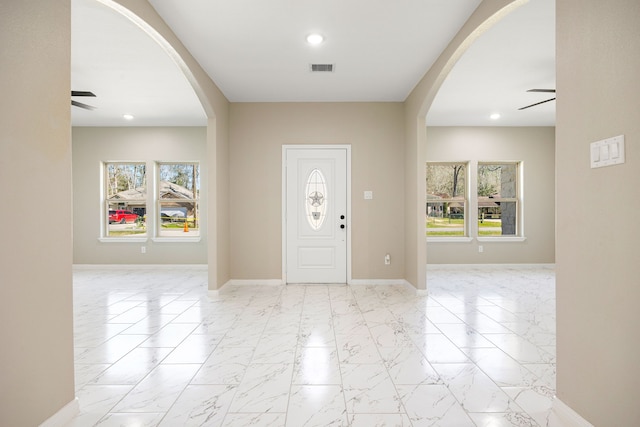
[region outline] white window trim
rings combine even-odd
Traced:
[[[472,242],[475,238],[468,236],[463,236],[453,237],[455,236],[447,237],[441,237],[435,236],[431,237],[427,236],[427,241],[430,243],[467,243]]]
[[[512,236],[498,237],[464,237],[428,237],[427,240],[430,243],[468,243],[476,240],[479,242],[495,242],[504,243],[523,242],[528,239],[525,237]]]
[[[202,235],[190,237],[179,237],[159,236],[158,224],[160,224],[159,209],[156,209],[160,201],[156,193],[158,187],[157,180],[159,176],[158,168],[160,164],[189,163],[197,164],[200,169],[201,161],[155,161],[151,162],[145,161],[124,160],[120,161],[105,161],[101,162],[101,176],[100,180],[101,192],[100,223],[100,235],[98,239],[99,242],[108,244],[133,243],[137,244],[151,242],[162,244],[167,243],[197,243],[202,241]],[[106,186],[105,177],[106,169],[105,165],[113,163],[143,163],[146,165],[147,193],[146,206],[147,218],[153,218],[153,227],[147,227],[147,234],[142,237],[109,237],[107,234],[107,227],[108,227],[105,208],[108,204],[106,197]],[[197,198],[196,203],[200,203],[200,198]],[[152,171],[151,177],[148,171]]]
[[[139,243],[148,241],[149,237],[149,228],[143,237],[110,237],[108,234],[108,229],[109,225],[108,220],[108,210],[109,201],[107,198],[106,180],[107,170],[107,164],[145,164],[145,173],[148,184],[148,166],[148,162],[144,161],[124,160],[112,160],[108,161],[102,161],[100,167],[100,184],[101,192],[100,215],[100,232],[98,241],[104,243],[122,243],[126,242]],[[145,209],[148,210],[149,201],[147,194],[147,199],[145,202]]]
[[[431,236],[426,236],[426,242],[431,243],[467,243],[477,240],[478,242],[495,243],[517,243],[526,241],[524,217],[524,161],[506,161],[469,161],[465,162],[447,161],[427,161],[433,164],[466,163],[468,176],[467,175],[468,195],[467,204],[469,212],[464,215],[468,217],[467,226],[467,236],[451,236],[447,237]],[[477,226],[478,218],[477,174],[477,173],[478,164],[516,164],[518,168],[517,197],[513,198],[504,199],[505,201],[516,200],[518,208],[517,229],[519,234],[515,236],[478,236],[479,231]]]
[[[477,189],[477,178],[479,165],[506,165],[515,164],[517,169],[516,197],[504,198],[496,199],[507,202],[515,202],[517,205],[516,231],[518,234],[513,236],[509,235],[505,236],[479,236],[479,230],[475,229],[477,234],[476,238],[478,242],[499,242],[506,243],[523,242],[527,239],[524,234],[524,208],[523,185],[523,161],[513,160],[504,160],[500,161],[477,161],[474,173],[476,184],[473,195],[476,204],[475,215],[475,224],[478,220],[478,213],[477,204],[478,200]]]
[[[148,241],[150,239],[147,237],[142,238],[140,237],[132,237],[128,238],[118,237],[101,237],[97,239],[103,243],[143,243]]]
[[[476,237],[477,241],[482,242],[501,242],[505,243],[512,242],[523,242],[526,240],[526,236],[507,236],[499,237],[495,236],[497,237]]]
[[[149,241],[153,241],[155,243],[196,243],[201,241],[203,239],[200,237],[145,237],[147,238],[133,237],[129,238],[115,237],[111,238],[107,237],[100,237],[98,240],[103,243],[145,243]]]
[[[150,239],[154,242],[163,243],[177,242],[175,243],[191,243],[201,241],[201,235],[189,237],[179,237],[161,236],[160,234],[162,222],[161,215],[161,200],[158,192],[160,180],[160,169],[161,165],[181,164],[194,164],[198,166],[198,175],[201,176],[201,162],[196,160],[192,161],[155,161],[153,171],[153,212],[152,212],[154,220],[153,234]],[[193,201],[198,207],[200,203],[200,198],[195,195]]]
[[[473,208],[471,204],[472,202],[470,195],[471,183],[471,178],[468,171],[471,169],[471,161],[427,161],[426,164],[438,164],[442,165],[459,164],[465,164],[465,203],[464,216],[465,220],[464,227],[464,236],[430,236],[426,235],[426,242],[443,243],[467,243],[473,241],[471,225],[469,219],[469,215]],[[425,225],[425,233],[428,231]],[[426,201],[425,206],[430,202]]]
[[[188,243],[201,242],[201,236],[193,237],[168,237],[152,237],[150,240],[156,243]]]

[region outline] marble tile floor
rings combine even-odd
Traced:
[[[82,411],[68,426],[356,426],[447,426],[456,427],[553,426],[551,408],[555,387],[555,279],[552,267],[503,267],[462,268],[429,268],[427,296],[417,296],[409,287],[380,285],[228,286],[218,295],[210,295],[206,287],[206,271],[201,267],[166,269],[74,269],[76,394]]]

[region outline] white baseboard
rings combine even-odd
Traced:
[[[427,264],[427,271],[432,270],[460,270],[483,269],[505,269],[524,270],[555,269],[555,264],[538,263],[534,264]]]
[[[428,296],[428,292],[427,289],[418,289],[413,285],[409,282],[405,280],[404,283],[406,288],[413,292],[415,296]]]
[[[38,427],[61,427],[65,425],[71,421],[79,412],[79,405],[78,398],[76,397],[57,412]]]
[[[235,286],[240,285],[240,286],[247,285],[276,286],[280,286],[284,284],[284,281],[280,279],[247,280],[231,279],[222,287],[229,285]],[[407,282],[403,279],[353,279],[347,282],[350,285],[403,285]],[[311,287],[313,284],[310,284]]]
[[[279,286],[284,285],[284,281],[280,279],[245,280],[237,279],[231,279],[223,285],[218,290],[209,290],[209,295],[218,295],[232,286],[249,286],[253,285],[264,286]],[[415,291],[415,288],[410,283],[403,279],[353,279],[348,282],[348,285],[360,286],[365,285],[382,286],[380,285],[395,286],[399,286],[397,285],[405,286]],[[314,286],[311,283],[310,286]]]
[[[403,285],[407,282],[403,279],[353,279],[348,282],[349,285],[388,285],[386,286],[395,285]]]
[[[348,282],[348,285],[357,286],[371,285],[372,286],[402,286],[415,293],[416,296],[427,296],[427,290],[417,289],[407,281],[404,279],[353,279]],[[284,285],[284,281],[280,279],[247,280],[235,279],[231,279],[216,290],[209,290],[208,292],[209,296],[218,296],[228,290],[233,286],[246,286],[250,285],[267,286],[279,286]]]
[[[208,292],[208,296],[212,297],[216,297],[222,294],[224,288],[227,287],[228,289],[229,282],[227,282],[221,286],[217,289],[213,290],[209,289]]]
[[[583,418],[576,412],[570,407],[555,396],[552,405],[552,413],[556,415],[558,423],[558,427],[595,427]]]
[[[202,270],[206,271],[208,268],[208,264],[73,264],[73,270],[149,270]]]
[[[253,280],[246,280],[232,279],[223,286],[231,285],[236,286],[256,285],[267,286],[278,286],[283,285],[283,281],[280,279],[275,279]]]

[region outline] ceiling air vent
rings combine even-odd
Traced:
[[[334,70],[334,64],[312,64],[310,65],[311,69],[311,72],[333,72]]]

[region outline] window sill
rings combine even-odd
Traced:
[[[526,239],[526,237],[520,237],[514,236],[510,237],[507,236],[503,237],[479,237],[476,239],[480,242],[524,242]]]
[[[462,237],[427,237],[427,242],[432,243],[468,243],[474,240],[473,239],[472,237],[460,236]]]
[[[101,243],[145,243],[150,240],[156,243],[197,243],[201,241],[201,237],[158,237],[154,238],[142,237],[132,237],[128,238],[120,237],[102,237],[98,239]]]
[[[150,239],[155,243],[196,243],[201,241],[201,237],[157,237]]]
[[[121,237],[100,237],[98,240],[103,243],[132,243],[130,242],[137,243],[146,242],[148,241],[148,237],[144,236],[146,237],[131,237],[127,238]]]

